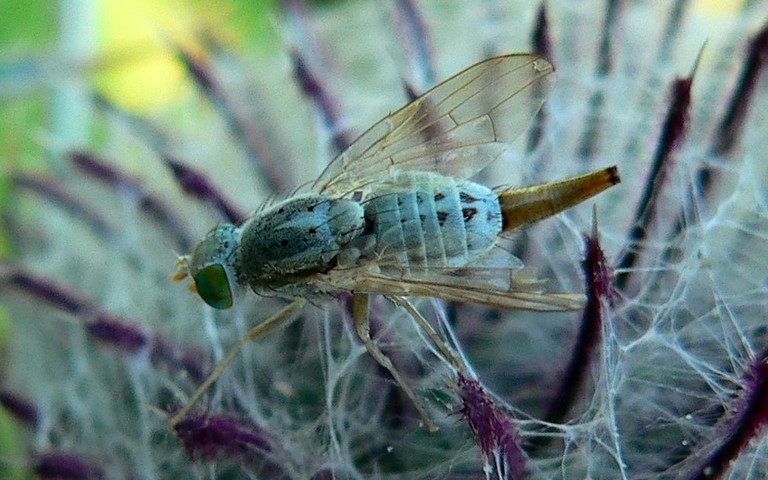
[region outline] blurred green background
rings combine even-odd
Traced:
[[[275,29],[278,0],[229,0],[213,2],[201,0],[136,0],[129,2],[118,0],[0,0],[0,212],[15,208],[8,173],[19,170],[46,169],[51,155],[51,144],[65,143],[86,146],[91,139],[90,99],[94,89],[125,109],[140,115],[152,115],[196,92],[168,47],[172,43],[192,47],[201,34],[213,34],[223,43],[261,55],[272,55],[279,50],[279,37]],[[27,478],[23,466],[28,446],[21,443],[22,433],[4,411],[0,410],[0,478]],[[12,341],[10,318],[0,307],[0,360],[7,341]],[[0,254],[5,261],[14,255],[4,225],[0,230]]]

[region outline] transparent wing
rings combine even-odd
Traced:
[[[333,160],[312,186],[313,191],[328,194],[343,195],[363,189],[383,176],[391,176],[396,172],[417,170],[434,172],[460,179],[471,177],[504,152],[508,144],[524,131],[540,108],[549,91],[554,69],[550,62],[540,56],[532,54],[514,54],[489,59],[472,66],[433,88],[411,103],[381,120],[364,133],[345,151]]]
[[[540,290],[540,281],[528,286],[522,283],[517,283],[517,288],[504,289],[493,283],[477,277],[438,273],[424,270],[396,277],[379,272],[368,271],[356,276],[353,291],[358,293],[379,294],[394,296],[418,296],[438,298],[448,301],[483,305],[497,308],[540,311],[568,311],[583,308],[585,301],[585,296],[578,294],[549,293]],[[483,277],[498,274],[499,269],[495,269]],[[475,272],[482,269],[474,268]]]
[[[423,296],[458,302],[484,305],[498,308],[543,311],[563,311],[580,309],[584,306],[585,297],[579,294],[557,293],[546,292],[545,281],[537,277],[536,269],[524,267],[520,260],[504,248],[497,246],[485,254],[457,266],[446,264],[441,266],[410,261],[408,252],[383,253],[371,262],[353,263],[345,267],[341,264],[327,274],[326,282],[339,287],[339,291],[396,296]]]

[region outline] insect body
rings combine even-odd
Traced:
[[[501,207],[496,194],[487,187],[468,181],[457,183],[450,177],[422,172],[411,172],[398,175],[386,184],[378,186],[374,195],[365,205],[366,218],[376,242],[376,253],[380,257],[394,256],[396,265],[406,274],[410,273],[410,265],[421,268],[458,268],[487,251],[495,244],[502,229]]]
[[[291,296],[297,294],[311,297],[312,292],[301,290],[301,279],[316,273],[327,272],[343,248],[362,234],[364,226],[363,207],[357,202],[346,199],[334,199],[321,195],[312,195],[290,200],[275,207],[263,215],[254,217],[244,225],[240,241],[239,256],[235,258],[241,281],[249,285],[256,293],[267,294],[273,292]],[[298,288],[294,291],[289,288],[294,285]],[[283,291],[286,286],[289,290]]]
[[[562,181],[525,188],[496,191],[466,179],[505,152],[508,143],[521,133],[541,106],[553,68],[545,58],[530,53],[492,58],[470,67],[374,125],[328,166],[308,191],[259,212],[240,226],[225,224],[213,229],[194,249],[190,255],[179,258],[177,280],[190,275],[201,298],[213,308],[229,308],[244,286],[261,295],[275,295],[299,299],[254,329],[235,346],[183,408],[170,421],[175,427],[243,346],[293,317],[306,299],[352,292],[356,332],[370,354],[390,373],[413,402],[430,430],[434,428],[424,408],[389,360],[370,339],[368,324],[368,294],[381,294],[405,308],[428,330],[429,326],[407,300],[407,296],[426,296],[505,308],[558,311],[581,308],[583,296],[542,292],[538,283],[518,279],[521,262],[497,246],[500,235],[555,214],[581,202],[619,182],[615,166]],[[458,369],[458,362],[435,335],[429,335]]]

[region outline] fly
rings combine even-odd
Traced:
[[[188,255],[178,258],[176,280],[191,277],[198,295],[214,309],[228,309],[247,287],[257,294],[297,299],[248,333],[231,350],[169,423],[175,428],[244,346],[295,317],[307,299],[331,298],[345,292],[353,294],[353,311],[356,333],[372,357],[389,372],[413,403],[429,430],[436,430],[424,407],[385,354],[374,344],[369,333],[368,296],[379,294],[408,310],[455,368],[461,368],[460,362],[406,297],[421,296],[508,309],[560,311],[582,308],[583,295],[541,292],[540,284],[520,275],[522,263],[496,244],[502,235],[568,209],[620,182],[616,166],[552,183],[496,191],[468,179],[506,151],[508,144],[523,132],[542,105],[554,75],[552,63],[536,54],[514,54],[487,59],[448,79],[398,111],[377,122],[331,163],[307,191],[258,212],[241,225],[223,224],[210,231]]]

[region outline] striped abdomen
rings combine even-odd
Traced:
[[[386,184],[378,185],[374,193],[364,202],[366,230],[376,238],[376,254],[387,259],[396,259],[400,267],[419,266],[456,268],[465,265],[468,260],[484,253],[493,246],[502,230],[503,219],[498,195],[487,187],[471,182],[457,182],[446,176],[422,172],[402,173]]]
[[[459,268],[488,251],[496,242],[499,234],[525,226],[563,211],[599,193],[620,181],[616,167],[610,167],[602,170],[556,182],[518,189],[512,189],[497,193],[482,185],[470,181],[457,182],[447,176],[423,172],[401,173],[390,181],[379,185],[374,192],[364,203],[366,232],[372,234],[376,240],[375,254],[383,259],[395,259],[395,265],[406,269],[411,266]]]

